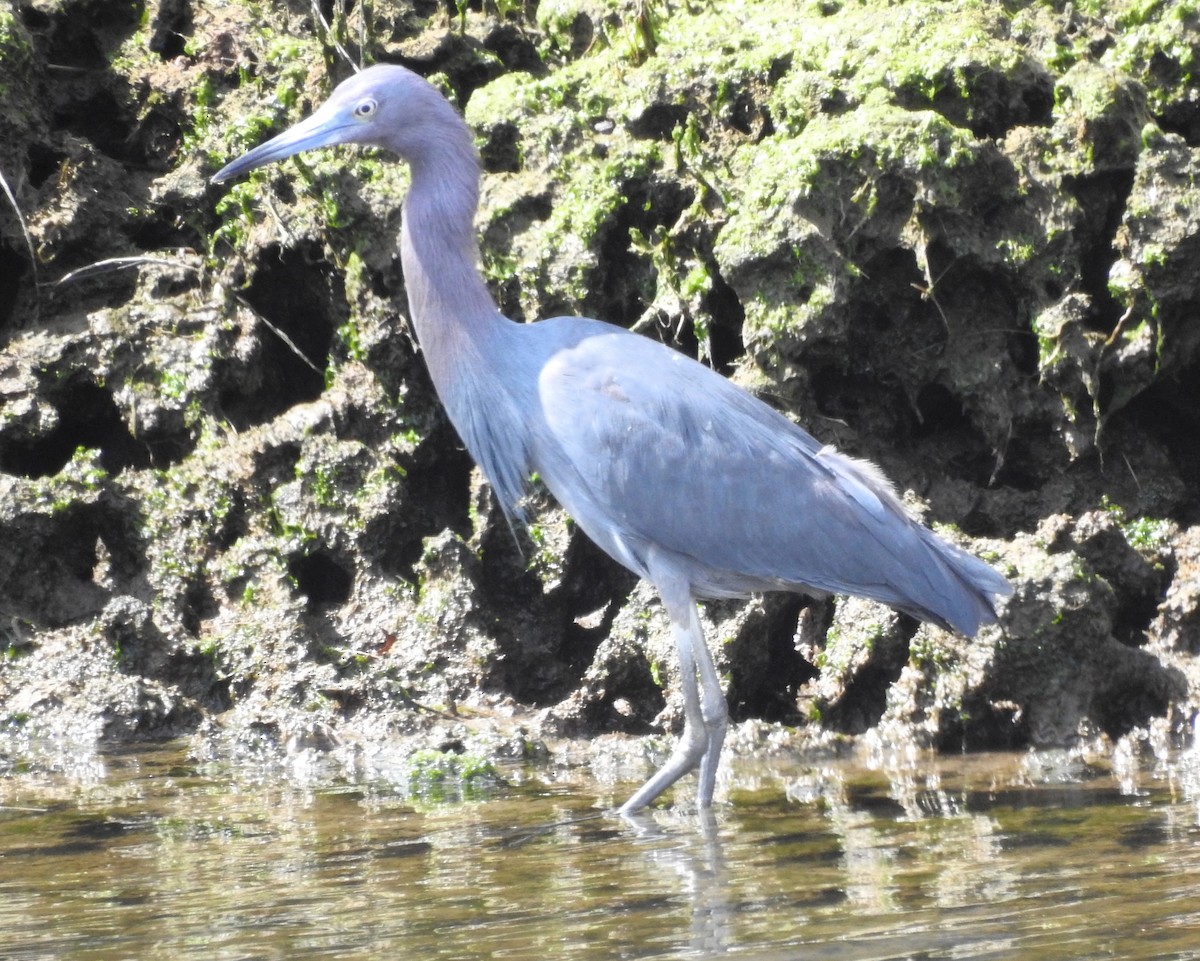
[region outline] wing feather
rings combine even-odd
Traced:
[[[548,485],[586,530],[603,543],[606,534],[628,544],[651,544],[679,555],[696,589],[742,593],[770,586],[788,586],[871,596],[936,621],[963,621],[970,629],[986,618],[990,603],[973,615],[946,612],[953,594],[974,594],[973,607],[980,608],[980,590],[1000,591],[1003,580],[984,564],[945,543],[911,519],[882,475],[874,467],[824,447],[799,427],[708,368],[653,341],[606,327],[558,350],[543,366],[537,389],[547,432],[536,459]]]

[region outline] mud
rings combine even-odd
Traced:
[[[671,733],[680,723],[672,648],[654,594],[594,548],[546,498],[515,539],[439,408],[408,327],[395,241],[406,171],[371,151],[326,151],[218,188],[207,182],[219,165],[310,111],[355,59],[400,61],[441,85],[476,129],[486,170],[480,219],[485,272],[503,309],[518,320],[578,312],[634,327],[709,362],[839,447],[882,464],[916,512],[1008,573],[1016,589],[998,625],[971,642],[862,601],[774,596],[704,606],[703,616],[739,727],[737,750],[884,741],[935,748],[1062,747],[1085,752],[1152,749],[1189,736],[1200,698],[1200,321],[1200,86],[1200,14],[1193,2],[984,5],[962,2],[671,5],[589,0],[455,7],[426,3],[312,4],[25,0],[0,7],[0,171],[17,207],[0,200],[0,706],[6,753],[31,759],[46,739],[83,751],[121,740],[192,735],[198,751],[308,752],[345,765],[405,764],[421,750],[495,757],[578,756],[587,737]]]

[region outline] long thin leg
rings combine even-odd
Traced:
[[[715,784],[716,771],[727,725],[727,707],[711,657],[706,646],[695,603],[686,591],[666,590],[660,588],[671,622],[681,667],[681,681],[685,720],[683,733],[667,762],[619,809],[621,814],[630,814],[646,806],[684,775],[698,767],[700,772],[696,803],[702,808],[710,806]]]
[[[690,602],[688,609],[690,624],[689,634],[693,639],[693,651],[700,682],[702,716],[707,744],[701,762],[697,794],[697,803],[700,808],[710,807],[715,787],[716,776],[727,728],[728,714],[727,703],[710,653],[705,641],[695,602]]]

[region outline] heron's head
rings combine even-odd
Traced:
[[[438,139],[438,132],[466,126],[439,92],[419,76],[400,66],[380,64],[363,70],[339,84],[325,103],[306,119],[226,165],[211,178],[214,183],[225,182],[257,168],[315,148],[352,143],[390,149],[408,161],[416,161],[421,151]]]

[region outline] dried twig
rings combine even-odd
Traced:
[[[21,210],[17,202],[15,195],[2,171],[0,171],[0,188],[4,193],[17,218],[27,250],[35,289],[38,287],[38,267],[35,249],[31,235]],[[38,304],[35,298],[34,306],[35,322],[38,314]]]
[[[323,41],[333,46],[346,62],[357,72],[362,68],[354,60],[346,49],[342,46],[330,24],[325,18],[320,8],[318,0],[312,0],[311,7],[313,17],[323,34]],[[344,1],[340,8],[343,19],[346,15]],[[365,13],[362,18],[365,20]]]
[[[294,341],[283,331],[264,317],[247,301],[239,295],[237,299],[242,306],[254,314],[257,320],[271,331],[307,366],[319,375],[324,376],[324,370],[307,357]]]
[[[183,267],[194,271],[199,271],[199,262],[182,258],[172,259],[147,255],[116,257],[95,262],[67,273],[55,283],[59,285],[113,271],[142,266]]]

